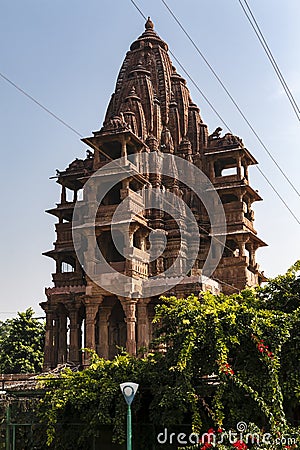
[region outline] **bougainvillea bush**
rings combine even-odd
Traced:
[[[221,449],[272,448],[297,448],[298,430],[300,415],[300,336],[300,281],[299,277],[300,261],[284,275],[271,280],[265,287],[246,289],[240,293],[229,296],[212,294],[207,292],[181,299],[173,297],[163,298],[156,309],[157,337],[152,347],[166,350],[162,352],[150,352],[141,359],[122,353],[111,361],[106,361],[93,354],[91,367],[82,372],[65,371],[59,379],[51,377],[45,384],[46,394],[40,406],[40,416],[48,431],[48,444],[57,449],[63,448],[63,431],[57,432],[57,424],[64,422],[67,431],[68,424],[75,420],[82,424],[81,432],[73,448],[79,448],[87,437],[97,432],[102,425],[113,427],[113,440],[124,443],[125,435],[126,406],[119,388],[120,383],[128,380],[138,382],[141,387],[133,404],[133,415],[140,441],[136,449],[171,448],[181,447],[175,433],[179,433],[187,423],[194,439],[182,445],[188,448],[199,449],[216,448]],[[157,444],[157,434],[168,432],[175,429],[172,443],[166,442],[165,446]],[[151,425],[155,432],[141,444],[143,424]],[[235,441],[229,440],[229,434],[239,430]],[[260,441],[263,435],[267,435],[267,439]],[[241,422],[245,428],[241,433]],[[215,440],[209,437],[215,433]],[[223,440],[218,439],[223,432]],[[199,435],[199,443],[194,442]],[[189,432],[184,428],[186,437]],[[181,436],[180,441],[187,440]]]

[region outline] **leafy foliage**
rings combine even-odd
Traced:
[[[44,344],[44,324],[33,318],[34,312],[30,307],[25,312],[19,313],[17,317],[0,323],[0,373],[36,373],[42,371]]]
[[[133,404],[134,420],[140,424],[150,422],[157,429],[177,427],[183,423],[190,423],[192,432],[201,434],[211,427],[224,430],[236,429],[237,423],[243,421],[256,430],[265,430],[278,437],[288,434],[298,434],[300,403],[299,331],[300,323],[300,288],[298,272],[300,267],[299,261],[287,273],[272,280],[264,288],[246,289],[238,294],[227,296],[222,294],[215,296],[208,292],[202,293],[199,297],[192,295],[185,299],[163,298],[161,304],[157,307],[155,320],[158,324],[156,343],[160,348],[168,348],[165,353],[149,353],[145,358],[135,358],[126,354],[119,355],[113,361],[106,361],[93,354],[91,366],[84,371],[76,373],[66,370],[60,378],[51,377],[45,382],[46,394],[40,405],[40,416],[48,431],[48,445],[52,445],[54,449],[66,448],[66,433],[57,433],[59,422],[66,426],[75,420],[82,424],[81,436],[74,437],[73,448],[84,448],[84,439],[96,433],[100,426],[111,425],[114,430],[114,441],[124,442],[126,407],[119,388],[120,383],[128,380],[140,383],[140,390]],[[284,448],[283,444],[275,444],[264,448]],[[242,441],[235,448],[247,448]],[[218,445],[219,449],[233,448],[232,446]],[[147,449],[147,443],[141,444],[141,448]],[[201,448],[209,448],[205,443]]]

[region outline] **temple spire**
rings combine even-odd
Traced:
[[[149,16],[145,24],[145,29],[148,30],[153,30],[154,28],[154,23],[152,21],[150,17]]]

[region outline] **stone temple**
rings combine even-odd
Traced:
[[[221,127],[210,133],[201,117],[199,108],[192,100],[184,78],[178,74],[169,57],[167,44],[155,33],[152,21],[148,19],[143,34],[131,45],[118,75],[115,90],[110,101],[102,129],[82,141],[90,147],[86,159],[76,159],[63,171],[57,171],[57,182],[61,187],[60,203],[46,212],[57,217],[56,238],[53,249],[44,254],[55,261],[54,286],[46,289],[47,300],[41,304],[46,316],[45,370],[69,361],[79,365],[89,364],[89,356],[81,348],[91,348],[104,358],[113,358],[121,346],[132,354],[137,354],[139,348],[147,347],[152,338],[154,309],[160,295],[140,296],[137,287],[152,277],[160,277],[166,285],[166,295],[184,296],[208,289],[215,293],[222,291],[227,294],[261,283],[265,279],[255,259],[256,249],[266,245],[258,236],[254,228],[253,202],[263,200],[249,184],[248,166],[258,163],[239,138],[229,133],[221,136]],[[193,212],[198,224],[201,241],[198,254],[193,267],[179,283],[169,289],[162,273],[176,261],[181,238],[180,230],[171,216],[157,209],[143,211],[143,192],[156,186],[174,193],[179,192],[179,182],[135,166],[127,178],[115,184],[102,199],[97,210],[94,233],[99,249],[114,272],[127,275],[133,280],[130,296],[113,295],[114,278],[109,274],[102,276],[105,281],[100,285],[87,275],[86,267],[80,262],[75,251],[72,230],[75,204],[81,206],[87,202],[83,188],[92,175],[111,161],[123,157],[124,165],[133,166],[134,157],[143,153],[158,155],[169,153],[191,162],[206,175],[217,192],[225,212],[227,227],[225,246],[216,269],[210,278],[204,277],[202,271],[211,243],[210,224],[204,206],[182,185],[179,194]],[[112,238],[110,222],[117,207],[126,198],[128,209],[123,221],[129,231],[121,237],[123,253],[116,247]],[[153,231],[159,231],[157,245],[164,245],[164,250],[155,261],[149,260],[149,235]],[[100,183],[110,183],[111,169],[102,172]],[[166,241],[159,242],[159,236],[164,236]],[[189,249],[183,250],[188,258]]]

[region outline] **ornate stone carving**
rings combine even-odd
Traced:
[[[56,225],[57,237],[54,248],[44,254],[54,259],[57,272],[53,275],[54,287],[46,289],[47,301],[41,304],[46,313],[46,336],[45,367],[52,368],[59,362],[64,362],[66,355],[77,364],[81,364],[83,343],[105,358],[116,356],[117,346],[126,347],[131,354],[136,354],[137,346],[149,345],[152,329],[151,321],[157,297],[142,299],[141,295],[150,275],[167,287],[169,278],[183,276],[182,280],[174,289],[174,294],[182,296],[205,289],[210,285],[227,293],[243,288],[250,279],[253,285],[264,279],[255,261],[255,250],[263,244],[253,227],[254,213],[250,205],[261,197],[249,186],[248,167],[256,162],[239,137],[227,132],[222,138],[220,126],[208,137],[207,125],[202,120],[198,106],[193,102],[184,78],[176,72],[168,54],[168,46],[155,32],[153,22],[148,17],[144,32],[132,45],[126,56],[118,76],[115,91],[110,100],[103,127],[92,136],[82,140],[94,150],[88,150],[84,160],[76,158],[64,171],[57,171],[58,182],[62,187],[61,202],[48,212],[59,219]],[[117,278],[108,278],[107,284],[99,285],[83,272],[93,267],[96,275],[100,266],[94,263],[96,245],[89,245],[88,237],[96,232],[89,223],[86,234],[78,243],[72,241],[72,221],[77,195],[91,175],[111,159],[124,158],[129,167],[135,164],[134,173],[108,192],[99,207],[97,201],[98,192],[90,183],[81,202],[83,217],[96,217],[97,242],[110,267],[132,278],[128,283],[132,291],[129,298],[118,298],[109,291]],[[224,205],[228,231],[227,248],[214,275],[221,282],[202,281],[201,275],[206,256],[211,251],[216,257],[222,254],[217,244],[211,249],[211,232],[206,207],[192,190],[182,183],[175,163],[171,161],[174,177],[162,176],[166,161],[162,152],[175,154],[194,164],[204,172],[217,190]],[[129,220],[129,233],[124,236],[125,257],[114,247],[108,230],[112,216],[118,205],[123,199],[128,200],[128,207],[122,219],[125,231]],[[163,208],[144,208],[156,188],[158,193],[171,192],[176,212],[172,218]],[[198,256],[188,275],[185,271],[193,244],[186,237],[201,232],[201,241]],[[196,222],[193,227],[188,223],[181,199],[185,201],[195,215]],[[143,152],[151,153],[153,160],[151,164],[139,165],[137,155]],[[101,176],[105,185],[114,175],[106,166]],[[80,266],[74,246],[81,248],[86,262]],[[62,273],[62,261],[71,264],[74,272]],[[67,201],[67,189],[74,191],[73,202]],[[67,322],[69,326],[69,352],[67,352]],[[183,257],[176,262],[179,252]],[[168,274],[163,273],[173,265]],[[157,259],[149,258],[156,253]],[[89,364],[86,354],[84,363]]]
[[[210,135],[209,134],[209,139],[220,138],[222,130],[222,128],[221,127],[217,127],[214,132]]]
[[[218,145],[219,147],[224,146],[239,146],[244,147],[244,145],[242,139],[237,136],[234,136],[234,135],[230,133],[226,133],[225,136],[218,141]]]
[[[128,130],[129,128],[127,123],[125,122],[123,113],[122,112],[118,114],[120,115],[116,115],[112,116],[107,122],[106,121],[102,129],[102,131],[119,131]]]

